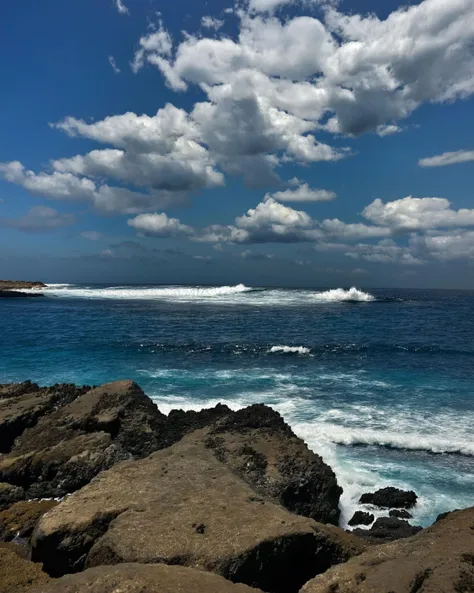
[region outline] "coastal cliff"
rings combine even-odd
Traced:
[[[199,412],[173,411],[166,417],[133,381],[121,381],[97,387],[62,385],[42,387],[30,382],[0,386],[0,541],[0,592],[5,593],[61,593],[98,592],[165,593],[191,591],[197,593],[262,591],[269,593],[366,593],[461,592],[474,591],[474,539],[472,509],[450,514],[423,532],[402,520],[416,501],[416,494],[387,489],[369,495],[373,504],[392,510],[385,524],[380,518],[369,532],[348,533],[338,527],[341,490],[333,470],[296,435],[275,410],[258,404],[233,413],[225,404]],[[353,525],[367,522],[367,513],[358,513]],[[406,536],[386,545],[378,543]]]
[[[27,289],[32,289],[45,288],[46,284],[39,282],[20,281],[0,280],[0,298],[33,297],[41,296],[41,293],[27,293],[21,291]]]

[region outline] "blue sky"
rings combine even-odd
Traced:
[[[427,0],[402,4],[396,1],[254,0],[200,2],[147,0],[16,1],[3,7],[0,29],[2,83],[0,97],[0,277],[39,278],[45,281],[227,283],[315,286],[424,286],[474,288],[474,17],[471,0]]]

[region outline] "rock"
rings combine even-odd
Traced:
[[[404,510],[400,510],[394,509],[395,510],[390,510],[389,515],[390,517],[395,518],[404,519],[408,519],[406,520],[413,518],[413,517],[408,511]]]
[[[13,504],[12,506],[0,512],[0,540],[8,542],[16,538],[29,539],[38,521],[42,515],[57,506],[58,502],[53,500],[45,500],[41,501],[24,501]]]
[[[340,516],[339,499],[342,491],[331,468],[325,464],[321,457],[308,449],[305,443],[294,435],[291,429],[277,412],[264,405],[254,405],[239,411],[225,415],[209,430],[206,445],[214,451],[218,459],[223,462],[260,494],[272,499],[294,513],[312,518],[319,522],[337,525]]]
[[[303,587],[301,593],[386,593],[466,593],[474,591],[474,508],[449,514],[445,519],[424,530],[414,537],[370,548],[363,554],[350,560],[345,564],[332,568],[323,575],[318,576]]]
[[[0,589],[1,593],[26,593],[39,586],[49,581],[49,577],[42,570],[41,565],[33,563],[23,558],[13,550],[11,545],[0,546]]]
[[[382,541],[392,541],[398,539],[410,537],[422,530],[422,527],[410,525],[407,521],[395,518],[385,517],[377,519],[370,530],[356,529],[351,532],[359,537],[360,537],[369,541],[380,543]]]
[[[136,384],[130,381],[119,381],[95,389],[60,386],[46,390],[29,393],[18,398],[17,406],[9,408],[15,430],[10,430],[12,437],[20,434],[10,452],[0,459],[0,480],[23,487],[26,498],[39,498],[60,497],[85,485],[98,473],[125,459],[142,457],[168,444],[165,428],[166,418]],[[5,406],[8,421],[8,411],[6,407],[11,398],[0,400]],[[66,399],[57,397],[65,390],[67,405],[62,405]],[[57,410],[51,411],[51,406],[55,401]],[[31,426],[25,429],[25,424]]]
[[[366,512],[360,511],[356,511],[353,516],[348,523],[350,526],[361,525],[369,525],[374,522],[375,518],[373,514]]]
[[[16,281],[0,280],[0,290],[8,290],[23,289],[42,288],[46,288],[47,285],[41,282]]]
[[[75,575],[69,575],[35,589],[35,593],[98,593],[230,593],[259,593],[258,590],[242,584],[235,584],[217,575],[179,566],[131,564],[120,564],[122,565],[96,567]]]
[[[405,491],[391,487],[386,487],[388,488],[381,489],[374,493],[368,493],[362,495],[359,502],[362,504],[371,504],[383,508],[401,508],[408,509],[416,505],[417,499],[417,495],[412,491]]]
[[[16,502],[22,500],[24,496],[24,492],[22,488],[6,483],[0,483],[0,510],[7,507]]]
[[[203,431],[196,431],[173,446],[154,453],[146,459],[121,463],[97,476],[90,484],[72,495],[41,518],[32,539],[33,559],[43,562],[47,572],[54,576],[80,571],[85,567],[126,563],[182,565],[216,573],[234,582],[242,582],[271,593],[294,593],[312,576],[362,550],[364,546],[360,540],[332,526],[321,525],[308,518],[295,515],[260,496],[215,456],[213,450],[203,445]]]
[[[27,293],[19,291],[5,290],[0,290],[0,298],[29,298],[40,297],[44,296],[43,294],[39,293]]]

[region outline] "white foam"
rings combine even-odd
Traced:
[[[375,300],[374,296],[368,293],[361,291],[354,287],[347,290],[340,288],[330,290],[323,292],[319,292],[313,293],[311,298],[319,302],[329,303],[334,302],[371,302]]]
[[[292,346],[280,345],[278,346],[272,346],[269,351],[270,353],[301,354],[299,355],[309,354],[311,349],[303,346]]]

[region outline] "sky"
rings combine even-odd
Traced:
[[[231,284],[243,282],[250,285],[474,288],[474,13],[471,0],[427,0],[402,3],[395,0],[120,0],[17,0],[2,4],[0,24],[0,278],[68,282]]]

